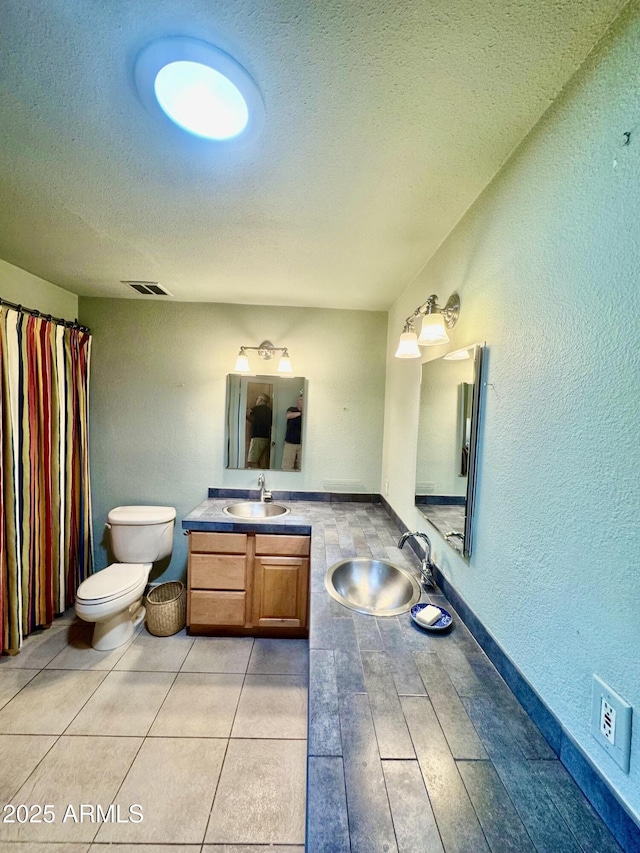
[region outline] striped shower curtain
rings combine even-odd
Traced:
[[[91,337],[87,332],[0,305],[0,531],[0,611],[1,621],[0,652],[16,653],[20,648],[24,637],[38,627],[50,625],[55,615],[73,603],[78,584],[92,572],[91,520],[88,445],[88,412],[89,368]]]

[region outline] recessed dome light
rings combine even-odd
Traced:
[[[184,37],[172,37],[155,41],[142,51],[136,63],[135,80],[142,101],[151,113],[167,117],[182,129],[198,137],[216,141],[247,140],[256,136],[260,132],[264,119],[264,107],[260,93],[253,79],[232,57],[212,45]]]

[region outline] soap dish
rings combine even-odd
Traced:
[[[441,617],[433,624],[428,626],[420,622],[416,619],[417,614],[423,609],[428,606],[428,602],[424,603],[418,603],[411,608],[410,615],[413,620],[421,629],[429,631],[443,631],[448,629],[452,624],[452,616],[447,610],[437,605],[431,605],[438,608],[441,612]]]

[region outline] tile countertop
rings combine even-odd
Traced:
[[[339,560],[360,555],[386,559],[413,571],[418,578],[417,560],[408,546],[401,552],[396,546],[401,532],[379,503],[281,500],[274,494],[274,502],[283,502],[292,512],[282,518],[240,520],[224,515],[221,508],[243,498],[230,495],[226,499],[208,498],[181,522],[185,530],[311,534],[311,575],[307,827],[307,848],[309,852],[357,849],[393,851],[398,850],[390,805],[385,791],[382,758],[415,758],[398,695],[408,692],[426,697],[426,691],[411,653],[416,651],[431,652],[444,637],[429,635],[415,626],[407,612],[398,617],[377,618],[347,609],[330,597],[323,586],[326,568]],[[477,644],[459,619],[449,637],[478,650]],[[440,595],[423,596],[423,600],[450,606]],[[418,784],[425,796],[425,808],[431,811],[422,781]],[[368,763],[367,774],[361,772],[362,759]],[[372,752],[369,757],[361,759],[360,752]],[[375,748],[376,732],[380,741],[380,749]],[[391,733],[397,723],[399,732]]]
[[[298,501],[274,495],[274,501],[291,506],[292,512],[280,519],[238,521],[222,514],[223,507],[241,496],[232,494],[205,501],[184,519],[182,527],[194,530],[312,534],[309,658],[309,694],[306,852],[316,853],[394,853],[411,850],[433,853],[483,853],[507,849],[530,853],[540,848],[576,852],[574,837],[583,839],[582,849],[620,850],[531,720],[445,597],[432,592],[421,599],[442,605],[453,613],[453,630],[439,635],[418,629],[407,612],[396,617],[377,618],[347,609],[330,597],[323,586],[327,567],[342,559],[357,556],[385,559],[418,573],[417,559],[409,548],[398,550],[399,529],[380,504],[337,500]],[[577,805],[573,818],[563,805],[568,796]]]

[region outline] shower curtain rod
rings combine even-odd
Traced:
[[[0,307],[4,306],[14,310],[20,313],[26,313],[36,317],[41,317],[46,320],[66,327],[72,329],[74,328],[86,332],[90,334],[90,328],[83,325],[79,324],[77,318],[73,321],[66,320],[62,318],[53,317],[52,315],[41,312],[35,309],[31,309],[4,299],[0,297]]]

